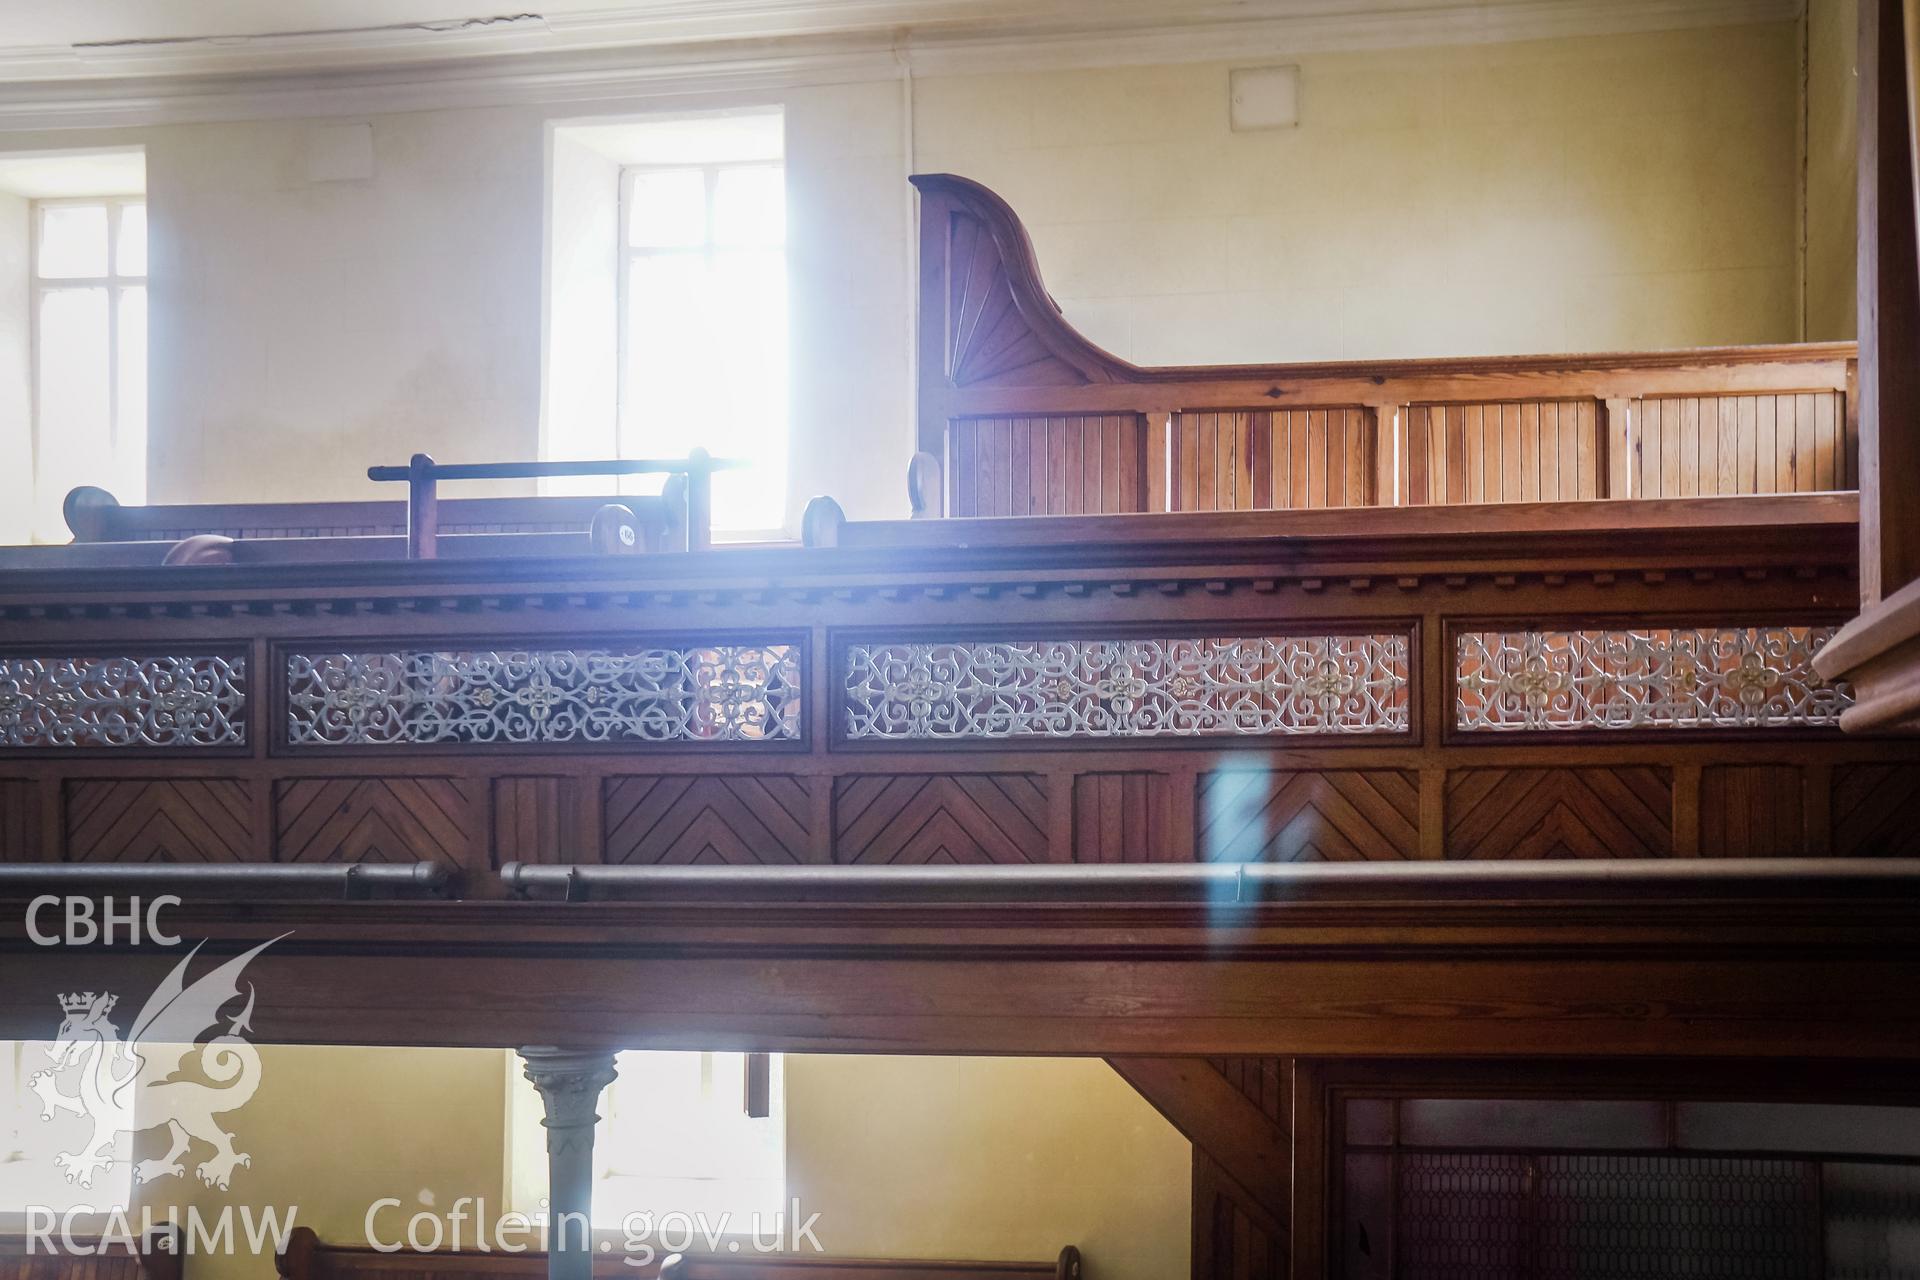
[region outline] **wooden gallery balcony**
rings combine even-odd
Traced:
[[[857,522],[816,500],[800,546],[704,547],[704,469],[662,500],[520,500],[481,511],[439,502],[418,463],[414,503],[116,510],[98,494],[77,505],[96,542],[0,555],[0,861],[18,864],[433,864],[466,902],[206,908],[205,933],[253,937],[270,917],[334,958],[297,980],[354,995],[261,1013],[262,1035],[292,1038],[1012,1050],[1250,1052],[1550,1052],[1585,1007],[1584,1052],[1808,1052],[1899,1053],[1913,1044],[1911,879],[1892,863],[1861,900],[1858,858],[1920,854],[1920,755],[1913,738],[1841,735],[1850,693],[1815,674],[1811,657],[1858,605],[1850,350],[1833,346],[1397,364],[1139,369],[1092,348],[1051,307],[1018,222],[990,192],[953,178],[923,178],[920,450],[910,480],[919,519]],[[1185,962],[1233,945],[1266,964],[1329,948],[1328,986],[1278,986]],[[1690,859],[1641,878],[1474,870],[1477,861]],[[1471,961],[1555,947],[1563,961],[1501,987]],[[1281,868],[1224,880],[1196,864],[1368,863],[1332,882]],[[863,946],[957,967],[879,974],[833,967]],[[1041,868],[999,883],[962,873],[884,883],[903,867],[952,863]],[[970,966],[1029,957],[1056,947],[1062,981]],[[608,993],[598,1012],[539,1000],[542,981]],[[1208,906],[1224,885],[1259,909],[1221,934]],[[1841,1000],[1810,955],[1862,965]],[[28,983],[0,1001],[19,1029],[40,1012]],[[791,914],[843,894],[848,916]],[[512,953],[531,969],[488,969],[472,957]],[[1173,967],[1156,987],[1135,967],[1155,955]],[[81,959],[44,981],[84,984]],[[524,902],[516,894],[639,901]],[[431,995],[432,1029],[406,1020]],[[1142,876],[1118,863],[1187,865]]]

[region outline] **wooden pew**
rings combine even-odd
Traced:
[[[1629,353],[1170,367],[1140,367],[1103,350],[1072,328],[1046,291],[1029,237],[1014,211],[993,191],[961,177],[933,173],[912,178],[920,193],[918,460],[908,482],[917,514],[963,516],[1221,511],[1788,493],[1852,489],[1858,484],[1854,349],[1848,342]]]
[[[171,544],[193,536],[212,534],[240,540],[404,537],[407,530],[407,504],[403,499],[338,502],[123,505],[107,490],[84,485],[68,494],[63,509],[76,544],[125,543]],[[444,535],[515,534],[585,534],[598,510],[612,503],[630,507],[649,532],[649,550],[680,549],[674,532],[684,521],[684,484],[659,495],[552,496],[511,498],[450,498],[440,500],[440,532]]]
[[[22,1234],[0,1234],[0,1280],[182,1280],[183,1256],[177,1245],[178,1234],[158,1228],[136,1241],[104,1240],[94,1235],[73,1240],[74,1251],[58,1250],[62,1240],[57,1231],[52,1238],[57,1251],[49,1252],[44,1242]]]
[[[660,1280],[1015,1280],[1079,1280],[1082,1265],[1077,1248],[1067,1245],[1053,1262],[994,1262],[843,1259],[803,1255],[718,1256],[672,1255],[663,1261],[659,1273]]]
[[[595,1280],[898,1280],[1079,1280],[1082,1265],[1078,1249],[1067,1245],[1054,1260],[1029,1262],[836,1258],[813,1254],[669,1255],[655,1264],[631,1265],[622,1253],[595,1254],[593,1270]],[[369,1247],[324,1244],[310,1228],[298,1227],[291,1233],[286,1251],[276,1256],[275,1264],[280,1280],[543,1280],[547,1273],[546,1252],[383,1252]]]

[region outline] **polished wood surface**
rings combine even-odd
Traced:
[[[1550,890],[1519,895],[1501,878],[1457,874],[1458,894],[1387,895],[1379,886],[1421,869],[1379,865],[1340,868],[1344,890],[1227,903],[1162,891],[1105,903],[1074,885],[1099,883],[1100,868],[1068,868],[1053,893],[980,901],[857,892],[858,871],[817,867],[803,889],[719,874],[704,889],[679,872],[636,901],[297,902],[229,904],[193,897],[166,918],[170,930],[206,942],[208,959],[293,931],[253,960],[247,974],[260,993],[252,1025],[263,1041],[498,1046],[530,1042],[596,1047],[773,1051],[1085,1054],[1108,1056],[1546,1056],[1697,1055],[1910,1058],[1920,1033],[1920,895],[1910,862],[1759,865],[1707,861],[1650,875],[1613,863]],[[0,949],[10,980],[0,992],[0,1038],[42,1035],[63,990],[149,990],[181,957],[166,947],[37,948],[26,939],[22,911],[0,918]],[[1530,868],[1551,887],[1560,871]],[[1310,868],[1267,867],[1282,878]],[[967,868],[982,882],[1005,873]]]
[[[0,754],[0,858],[75,863],[440,861],[482,884],[502,864],[907,864],[928,859],[1029,864],[1325,858],[1686,857],[1758,853],[1912,853],[1919,754],[1912,739],[1845,738],[1831,730],[1601,731],[1472,735],[1456,732],[1450,687],[1454,635],[1473,626],[1815,624],[1843,617],[1854,599],[1851,495],[1529,506],[844,524],[836,550],[724,550],[694,555],[0,572],[0,638],[16,654],[244,653],[255,678],[247,745],[209,749],[16,749]],[[1365,735],[868,742],[846,738],[836,665],[851,639],[1313,634],[1404,630],[1412,644],[1407,731]],[[295,747],[283,745],[285,652],[363,646],[434,651],[648,642],[712,643],[731,636],[798,645],[807,714],[791,742]]]
[[[1081,1280],[1079,1250],[1067,1245],[1056,1258],[1045,1261],[900,1260],[833,1257],[809,1253],[771,1254],[639,1256],[615,1249],[593,1257],[595,1280],[631,1277],[635,1280]],[[280,1280],[537,1280],[547,1275],[547,1253],[531,1249],[519,1252],[464,1250],[382,1252],[369,1247],[325,1244],[309,1227],[296,1227],[290,1234],[286,1250],[274,1258]]]
[[[1028,234],[1005,200],[963,177],[915,175],[920,195],[918,449],[940,462],[945,481],[944,515],[963,516],[1258,510],[1828,491],[1854,487],[1857,457],[1851,344],[1802,344],[1662,352],[1296,364],[1140,367],[1100,349],[1071,327],[1046,292]]]
[[[1913,496],[1920,487],[1920,364],[1912,355],[1920,345],[1920,241],[1916,240],[1915,182],[1920,180],[1920,138],[1913,130],[1913,105],[1920,86],[1912,82],[1920,48],[1913,7],[1893,0],[1865,0],[1860,9],[1859,204],[1858,251],[1860,359],[1861,526],[1861,613],[1820,657],[1819,667],[1830,678],[1849,678],[1860,693],[1842,724],[1851,730],[1920,729],[1920,511]]]

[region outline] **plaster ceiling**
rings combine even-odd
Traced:
[[[1443,18],[1450,24],[1498,23],[1511,14],[1548,15],[1592,0],[624,0],[274,0],[0,0],[0,67],[15,81],[262,71],[322,71],[492,55],[831,37],[973,37],[1223,29],[1259,22],[1303,23]],[[1671,7],[1683,0],[1635,0],[1642,7]],[[1778,8],[1779,0],[1751,0],[1757,8]],[[1737,7],[1743,0],[1718,0],[1718,8]]]

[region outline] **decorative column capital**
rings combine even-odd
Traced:
[[[544,1124],[549,1129],[591,1128],[597,1121],[596,1105],[599,1095],[617,1076],[613,1051],[596,1050],[590,1051],[568,1050],[550,1046],[526,1046],[518,1051],[524,1065],[524,1074],[540,1094],[545,1110]]]

